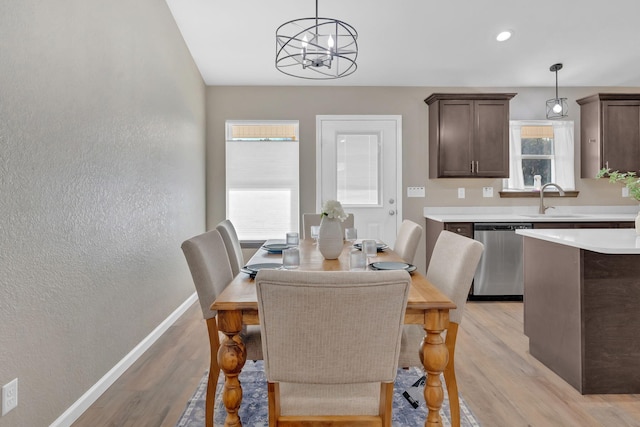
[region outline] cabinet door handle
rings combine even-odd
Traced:
[[[473,161],[469,162],[471,163],[471,174],[475,173],[474,172],[474,163]]]
[[[475,173],[477,174],[479,171],[479,163],[478,161],[474,162],[476,163],[475,166]]]
[[[609,164],[607,160],[605,163],[606,170],[607,169],[609,169]]]

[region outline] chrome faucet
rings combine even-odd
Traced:
[[[539,214],[545,214],[545,211],[550,208],[555,208],[551,206],[548,207],[544,205],[544,189],[550,186],[556,187],[559,191],[560,196],[564,196],[565,194],[563,189],[558,185],[554,183],[547,183],[541,187],[540,194]]]

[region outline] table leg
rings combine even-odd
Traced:
[[[426,311],[424,328],[426,332],[422,348],[424,359],[424,365],[427,377],[424,393],[425,400],[428,410],[428,415],[424,425],[428,427],[442,426],[442,421],[439,412],[442,406],[444,394],[440,377],[447,365],[449,356],[448,351],[441,334],[447,328],[449,321],[449,311],[440,309]]]
[[[246,349],[239,334],[242,329],[242,311],[218,311],[219,329],[226,336],[225,340],[221,343],[217,356],[219,365],[225,376],[225,382],[222,399],[227,411],[227,416],[225,422],[225,427],[238,427],[242,426],[238,413],[242,399],[242,388],[238,378],[246,360]]]

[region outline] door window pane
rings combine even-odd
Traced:
[[[380,155],[379,136],[375,134],[338,134],[337,139],[337,152],[336,156],[337,166],[337,199],[344,205],[380,205],[380,182],[381,178],[380,169]]]

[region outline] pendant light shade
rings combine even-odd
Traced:
[[[558,98],[558,79],[557,74],[558,70],[563,69],[563,64],[558,63],[551,66],[550,69],[551,72],[555,72],[556,81],[555,90],[555,98],[551,99],[546,102],[546,115],[547,119],[558,119],[566,117],[568,114],[568,107],[567,98]]]
[[[342,21],[335,19],[318,17],[318,0],[316,0],[316,15],[312,18],[303,18],[290,21],[283,24],[276,30],[276,68],[280,71],[291,76],[309,79],[334,79],[350,75],[357,70],[356,59],[358,54],[357,33],[353,27]]]

